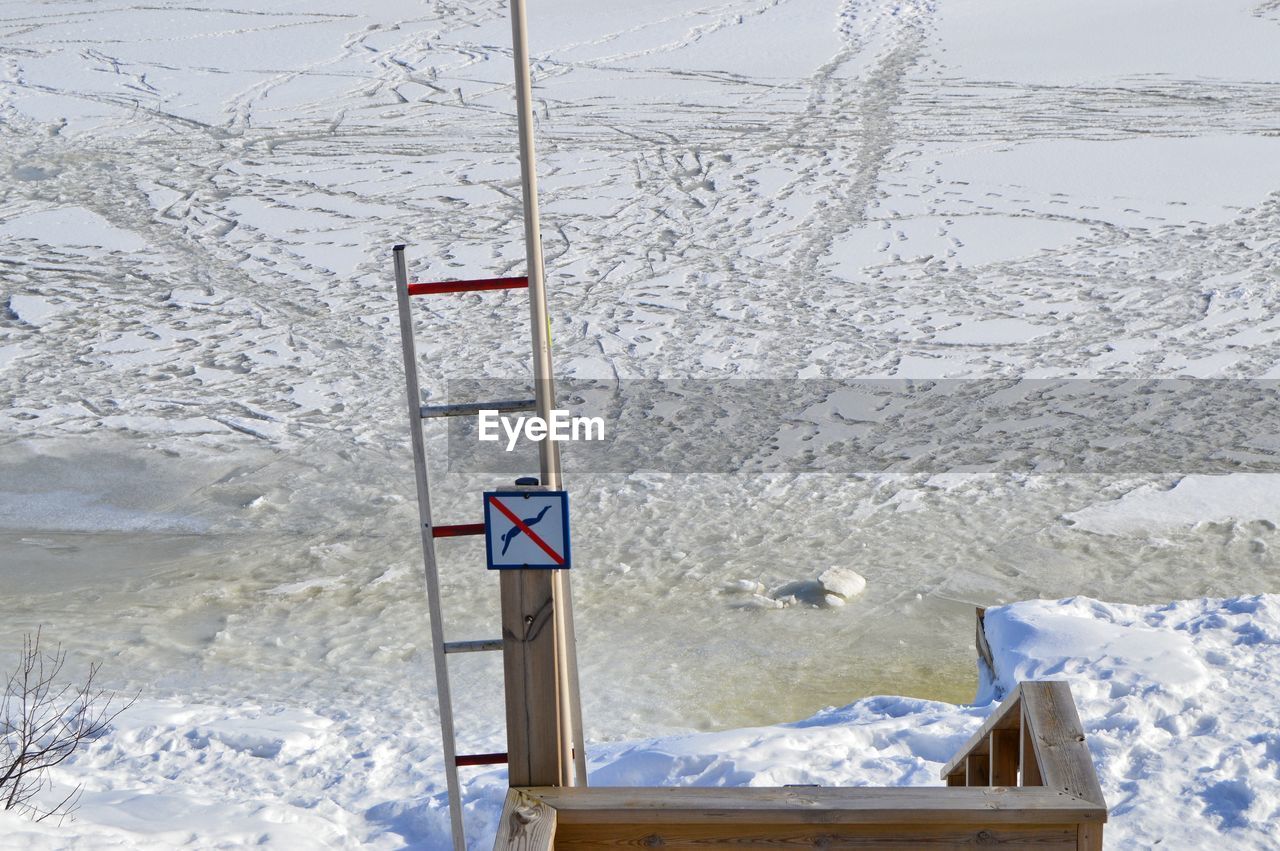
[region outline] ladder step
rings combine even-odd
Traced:
[[[432,537],[437,538],[467,536],[472,535],[483,535],[485,532],[485,523],[475,523],[471,524],[464,524],[432,526]]]
[[[489,753],[487,754],[459,755],[455,757],[455,766],[471,766],[504,764],[508,763],[508,753]]]
[[[409,296],[442,294],[460,292],[471,292],[487,290],[528,288],[528,278],[523,276],[457,281],[408,283],[407,288]]]
[[[431,418],[476,415],[483,410],[495,410],[501,413],[520,411],[536,410],[536,401],[532,399],[523,400],[508,400],[493,402],[483,402],[436,405],[423,405],[420,409],[420,416],[424,419]]]
[[[445,642],[443,651],[447,654],[477,652],[501,650],[503,646],[502,639],[490,639],[488,640],[478,640]]]

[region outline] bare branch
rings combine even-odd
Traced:
[[[68,656],[60,644],[50,653],[41,647],[42,629],[24,636],[21,658],[16,670],[8,677],[0,703],[0,808],[20,812],[37,821],[66,818],[76,807],[83,788],[79,785],[52,807],[45,808],[35,803],[37,796],[53,787],[47,772],[70,757],[83,745],[101,735],[120,714],[133,705],[138,696],[119,702],[116,693],[95,687],[99,666],[91,664],[82,685],[57,685]]]

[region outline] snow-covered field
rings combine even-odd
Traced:
[[[1275,825],[1280,818],[1280,736],[1274,718],[1280,699],[1280,595],[1261,595],[1142,606],[1105,603],[1082,597],[1024,602],[989,610],[985,620],[996,666],[996,679],[985,679],[972,706],[903,697],[870,697],[793,722],[593,746],[589,774],[594,785],[939,785],[939,772],[1012,684],[1027,679],[1066,679],[1072,687],[1110,810],[1108,848],[1276,848]],[[179,847],[448,848],[449,827],[439,795],[439,757],[420,735],[406,735],[405,716],[394,707],[355,707],[341,714],[279,705],[220,705],[149,699],[127,712],[106,739],[56,778],[66,787],[80,781],[86,785],[77,821],[59,828],[0,813],[0,848],[33,849],[77,847],[159,849]],[[480,771],[469,784],[465,803],[474,847],[489,847],[506,790],[503,770]]]
[[[281,847],[443,845],[442,788],[388,252],[405,240],[416,279],[519,273],[523,262],[506,7],[497,0],[181,4],[98,1],[0,4],[0,651],[38,624],[117,687],[144,691],[115,732],[64,773],[88,788],[78,819],[39,840],[96,847],[238,846],[267,835]],[[1268,0],[661,0],[640,3],[533,0],[530,10],[551,308],[559,374],[587,378],[1278,378],[1280,235],[1280,6]],[[571,481],[585,722],[598,782],[782,782],[780,759],[803,782],[923,782],[986,710],[920,701],[973,699],[972,605],[1079,595],[1134,604],[1274,592],[1280,485],[1271,475],[1198,475],[1126,469],[1085,474],[973,471],[745,476],[577,471]],[[1225,835],[1234,847],[1266,847],[1265,825],[1278,817],[1274,597],[1138,608],[1081,601],[1007,609],[1003,674],[1070,675],[1104,776],[1117,846],[1203,847]],[[425,388],[439,396],[451,379],[527,374],[526,311],[521,293],[436,299],[419,313]],[[490,636],[497,594],[471,543],[442,544],[452,637]],[[733,589],[811,580],[836,563],[867,576],[867,592],[841,609],[752,610]],[[499,749],[502,737],[497,660],[464,659],[455,669],[464,749]],[[452,473],[435,469],[443,522],[474,522],[484,477]],[[1150,664],[1118,650],[1116,629],[1153,628],[1191,664]],[[501,796],[501,774],[476,773],[469,787],[471,833],[481,847]],[[795,727],[709,733],[785,722],[878,694]],[[1247,428],[1224,408],[1223,434]]]

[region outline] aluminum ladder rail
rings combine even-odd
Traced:
[[[466,851],[458,767],[506,764],[507,753],[458,755],[447,657],[452,654],[503,650],[502,638],[450,642],[445,639],[435,539],[484,535],[485,523],[435,525],[432,516],[422,420],[440,417],[476,415],[481,409],[508,412],[536,410],[535,399],[437,405],[423,405],[421,400],[410,296],[528,288],[527,277],[515,277],[431,283],[409,283],[404,251],[405,245],[395,245],[393,256],[411,438],[437,692],[453,842],[456,851]],[[566,663],[573,672],[568,721],[572,724],[573,760],[577,785],[585,785],[585,760],[576,672],[576,650],[567,593],[560,600],[570,627],[561,634]]]

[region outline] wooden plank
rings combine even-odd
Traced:
[[[932,851],[970,851],[977,846],[1024,851],[1077,851],[1077,829],[1075,825],[1027,825],[988,827],[956,825],[826,825],[817,827],[800,825],[766,825],[750,823],[696,824],[633,825],[622,824],[558,825],[555,847],[559,851],[567,849],[634,848],[656,847],[672,851],[704,851],[708,848],[793,848],[854,849],[861,851],[904,851],[908,849],[928,849]]]
[[[1016,729],[997,729],[990,734],[990,774],[991,784],[995,786],[1017,786],[1020,751],[1020,731]]]
[[[996,674],[995,669],[994,657],[985,633],[985,608],[977,606],[975,622],[976,629],[975,646],[980,659],[986,664],[988,670],[994,678]]]
[[[507,570],[500,573],[500,586],[509,767],[509,784],[514,787],[558,785],[561,781],[560,713],[551,570]]]
[[[966,785],[972,787],[986,787],[991,785],[990,778],[990,754],[979,754],[975,753],[969,755],[966,760]]]
[[[989,736],[992,730],[999,729],[1016,728],[1020,722],[1020,715],[1016,712],[1020,702],[1021,688],[1015,688],[988,717],[978,730],[941,770],[940,777],[944,778],[963,766],[965,760],[969,754],[975,752],[986,753],[989,746]]]
[[[1070,823],[1102,820],[1104,815],[1097,807],[1074,796],[1043,788],[965,787],[727,788],[686,787],[541,787],[524,790],[558,810],[558,825],[593,823],[661,824],[667,823],[876,824],[957,824],[972,825]]]
[[[1105,803],[1075,705],[1068,685],[1063,681],[1023,682],[1022,688],[1026,719],[1032,731],[1032,740],[1045,786],[1071,794],[1105,808]]]
[[[1020,730],[1020,758],[1021,786],[1026,787],[1042,787],[1044,784],[1032,738],[1033,734],[1030,722],[1026,717],[1026,709],[1024,705],[1021,709],[1023,718]]]
[[[1077,826],[1077,851],[1103,851],[1103,824],[1081,824]]]
[[[961,771],[956,771],[946,776],[946,785],[949,787],[962,787],[966,785],[966,779],[965,772]]]
[[[557,814],[554,809],[535,797],[513,788],[507,793],[494,844],[494,851],[551,851],[556,845]]]

